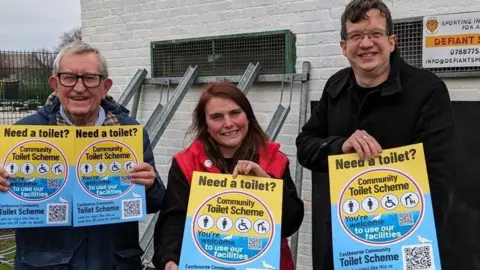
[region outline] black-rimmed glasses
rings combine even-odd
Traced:
[[[366,35],[372,40],[378,40],[388,36],[388,32],[385,30],[376,29],[368,32],[356,32],[348,33],[347,38],[348,41],[354,42],[358,42],[364,39],[365,35]]]
[[[72,87],[76,85],[79,78],[81,78],[83,83],[85,87],[91,88],[98,87],[100,84],[104,76],[100,74],[86,74],[80,75],[73,73],[58,73],[57,75],[59,79],[61,85],[65,86],[66,87]]]

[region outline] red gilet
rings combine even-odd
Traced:
[[[174,157],[190,185],[192,179],[193,171],[199,171],[213,173],[221,173],[219,169],[212,165],[212,164],[205,152],[203,145],[200,141],[196,140],[189,147],[175,155]],[[267,153],[264,151],[259,151],[259,166],[268,174],[273,176],[273,177],[281,180],[289,159],[279,151],[280,145],[273,142],[267,142]],[[281,245],[281,255],[280,270],[294,270],[294,264],[293,259],[287,238],[282,238]]]

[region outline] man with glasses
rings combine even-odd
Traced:
[[[78,270],[131,269],[142,269],[140,257],[143,252],[139,245],[138,222],[123,223],[95,226],[81,227],[51,227],[20,229],[16,229],[16,243],[15,270],[34,269],[74,269]],[[48,99],[47,103],[35,114],[21,120],[16,124],[29,125],[109,126],[114,125],[139,125],[136,120],[128,116],[128,110],[117,103],[107,94],[112,85],[112,81],[108,75],[106,60],[98,50],[80,41],[76,41],[64,47],[56,57],[53,67],[53,74],[48,81],[54,92]],[[153,213],[158,212],[164,196],[165,188],[155,168],[153,152],[146,132],[144,132],[144,162],[132,167],[129,177],[134,182],[145,186],[147,197],[147,213]],[[1,167],[0,172],[0,191],[8,191],[7,172]]]
[[[328,155],[356,152],[361,160],[369,160],[381,154],[383,149],[397,147],[414,143],[423,143],[425,152],[436,225],[439,238],[442,259],[446,258],[443,230],[445,211],[449,204],[449,190],[454,177],[454,119],[447,87],[439,78],[430,72],[412,67],[402,60],[397,51],[392,19],[389,9],[381,0],[353,0],[346,7],[341,19],[341,38],[340,45],[351,66],[336,73],[327,81],[320,100],[296,140],[298,160],[301,164],[312,171],[313,197],[313,269],[324,270],[334,269],[333,263],[328,166]]]

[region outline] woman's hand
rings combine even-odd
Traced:
[[[270,178],[270,176],[266,173],[263,170],[258,164],[252,161],[244,160],[239,160],[236,165],[232,174],[232,177],[235,178],[239,175],[246,175],[262,177]]]

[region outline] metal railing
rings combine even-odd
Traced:
[[[0,125],[12,124],[25,117],[34,113],[38,108],[44,104],[46,99],[52,90],[48,83],[48,79],[52,72],[53,63],[56,56],[55,53],[44,51],[4,51],[0,50]],[[13,264],[15,249],[15,236],[13,230],[0,230],[0,269],[13,269]]]
[[[173,98],[167,101],[166,106],[168,113],[174,112],[176,108],[183,98],[184,93],[193,83],[197,82],[217,81],[219,78],[207,77],[198,77],[196,72],[192,72],[188,77],[189,71],[181,78],[161,78],[145,79],[146,71],[139,70],[123,94],[119,101],[123,105],[127,105],[130,99],[140,91],[142,84],[151,85],[162,84],[166,81],[178,84],[176,91],[179,98]],[[307,84],[309,78],[310,66],[308,62],[303,62],[302,74],[280,74],[258,75],[259,63],[256,65],[250,64],[243,76],[236,76],[222,77],[226,80],[233,82],[239,82],[239,86],[243,92],[248,93],[248,89],[255,81],[266,82],[282,82],[282,87],[284,82],[290,82],[290,91],[293,91],[293,84],[295,80],[301,82],[302,90],[302,100],[300,107],[306,107],[306,103],[308,98],[308,92],[304,90],[304,84]],[[151,261],[151,256],[153,252],[153,228],[156,221],[156,216],[150,221],[146,221],[146,230],[141,233],[140,240],[141,246],[147,252],[142,259],[143,266],[147,269],[152,266]],[[15,251],[14,242],[9,246],[4,246],[2,251],[2,241],[6,241],[14,239],[14,233],[6,233],[0,230],[0,270],[2,265],[6,264],[11,266],[13,262],[12,256]],[[277,106],[284,108],[285,112],[281,116],[273,117],[269,126],[275,127],[268,133],[272,140],[276,138],[290,109],[291,96],[286,110],[281,103]],[[160,117],[159,121],[153,126],[151,131],[149,131],[153,148],[155,146],[167,125],[170,121],[170,117]],[[301,195],[302,168],[298,163],[297,165],[295,181],[298,189],[299,195]],[[296,260],[298,237],[296,233],[292,238],[292,252]],[[135,97],[132,104],[135,109],[132,113],[136,115],[139,100]],[[151,116],[154,120],[165,108],[156,112]],[[301,117],[300,121],[302,125],[305,120],[302,116],[307,110],[301,110]],[[25,115],[34,111],[25,110]],[[0,111],[0,122],[1,118],[3,112]],[[282,88],[282,97],[283,95],[283,87]]]
[[[30,115],[39,107],[44,104],[45,100],[52,91],[51,87],[48,84],[48,79],[52,72],[53,63],[57,53],[42,51],[0,51],[0,124],[12,124],[24,117]]]

